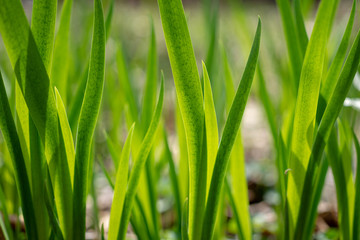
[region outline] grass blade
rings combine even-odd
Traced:
[[[131,172],[125,199],[123,210],[121,218],[120,230],[118,238],[125,239],[127,227],[129,221],[132,208],[134,204],[136,194],[139,183],[141,173],[146,163],[147,158],[150,151],[155,138],[155,134],[160,120],[163,104],[164,90],[164,81],[162,76],[161,86],[160,91],[159,97],[155,112],[153,116],[152,121],[141,145],[137,156],[135,159],[133,167]]]
[[[188,153],[186,139],[186,135],[185,133],[183,121],[179,107],[178,101],[176,101],[176,112],[175,110],[176,118],[176,127],[178,135],[179,148],[180,152],[179,167],[179,173],[180,195],[180,202],[183,204],[188,197],[189,185],[189,172]]]
[[[154,110],[156,103],[157,76],[158,66],[157,61],[158,63],[156,48],[156,41],[154,25],[151,19],[151,33],[148,56],[147,67],[147,71],[145,87],[143,97],[142,111],[141,115],[142,135],[145,135],[151,121],[152,114]],[[146,219],[148,223],[151,228],[153,235],[151,238],[156,239],[160,238],[159,231],[159,219],[157,214],[156,201],[157,194],[156,187],[156,183],[154,177],[154,158],[152,153],[150,151],[149,156],[147,161],[146,159],[146,168],[142,178],[143,179],[139,180],[144,182],[139,185],[145,187],[139,188],[138,195],[140,201],[144,207],[148,214]]]
[[[182,240],[189,240],[188,230],[189,226],[188,227],[189,221],[189,211],[188,198],[186,198],[183,208],[182,218],[181,227],[181,232]]]
[[[33,205],[31,192],[30,185],[22,152],[14,121],[12,115],[7,97],[3,80],[0,73],[0,126],[2,133],[7,145],[9,152],[11,156],[13,166],[15,171],[15,175],[16,183],[21,200],[22,207],[25,223],[28,238],[31,239],[37,240],[38,236],[35,215]]]
[[[0,187],[0,209],[1,213],[0,220],[0,230],[3,233],[5,240],[14,240],[8,214],[5,203],[5,197],[1,185]]]
[[[57,8],[57,0],[33,0],[33,6],[31,24],[31,29],[42,60],[48,72],[51,66],[51,62],[53,49],[54,38],[55,28],[55,24]]]
[[[156,104],[156,99],[157,79],[158,63],[157,57],[156,42],[155,31],[153,21],[151,27],[151,36],[148,55],[146,81],[143,96],[143,100],[141,118],[144,133],[149,125],[151,121],[152,114]]]
[[[106,41],[107,41],[110,35],[111,25],[113,17],[113,13],[114,9],[115,0],[111,0],[110,3],[109,9],[106,17],[105,23],[106,37]]]
[[[261,20],[259,19],[257,28],[253,44],[245,69],[239,86],[230,110],[225,126],[217,154],[207,203],[202,234],[202,239],[211,239],[213,234],[216,218],[221,189],[225,179],[230,155],[237,134],[247,101],[255,72],[260,47],[261,27]]]
[[[322,116],[327,104],[336,85],[336,82],[341,71],[346,55],[354,22],[355,15],[356,11],[356,0],[354,0],[348,22],[345,31],[338,49],[325,78],[320,91],[319,104],[317,116],[317,121],[320,122]]]
[[[72,212],[67,209],[72,209],[71,202],[71,183],[67,166],[61,159],[66,156],[61,156],[63,146],[61,137],[59,139],[58,119],[54,93],[50,85],[50,81],[31,32],[23,9],[19,0],[8,2],[10,1],[1,0],[0,5],[0,30],[12,65],[15,71],[20,88],[30,112],[31,117],[38,131],[40,137],[45,147],[45,155],[50,168],[51,176],[53,181],[56,204],[58,207],[59,218],[63,233],[66,236],[71,233],[71,216]]]
[[[52,205],[49,194],[47,190],[45,190],[44,193],[45,205],[48,213],[49,219],[52,229],[52,231],[58,240],[62,240],[64,239],[62,234],[58,220],[56,214],[55,210],[56,208]]]
[[[113,199],[113,203],[111,207],[109,228],[108,237],[110,239],[119,239],[121,218],[122,216],[128,179],[129,165],[130,150],[131,146],[133,133],[135,124],[133,124],[129,131],[127,139],[124,145],[119,164],[117,171],[116,180]]]
[[[86,86],[89,72],[89,62],[84,72],[82,73],[80,82],[78,86],[73,99],[69,107],[69,111],[68,118],[72,131],[75,131],[77,128],[79,115],[81,110],[84,95],[85,95]]]
[[[204,127],[204,120],[203,99],[200,81],[194,53],[186,20],[181,0],[174,0],[168,1],[162,0],[158,0],[161,18],[169,57],[174,79],[178,101],[185,128],[188,149],[189,163],[189,235],[191,239],[196,239],[200,238],[203,213],[206,194],[206,172],[202,167],[203,163],[201,162],[202,142]]]
[[[131,122],[136,122],[138,119],[138,108],[133,92],[128,73],[128,68],[126,65],[125,57],[123,51],[121,44],[120,44],[118,48],[116,59],[118,71],[119,76],[118,76],[121,89],[122,88],[125,95],[125,98],[129,106],[129,113],[131,117]]]
[[[89,69],[89,61],[88,59],[86,67],[83,74],[81,76],[81,80],[76,90],[76,92],[72,102],[71,103],[69,107],[69,122],[72,129],[74,132],[77,127],[79,115],[85,93]],[[108,39],[108,32],[110,31],[112,19],[113,11],[113,3],[111,3],[110,6],[108,13],[107,13],[105,25],[106,29],[106,43]]]
[[[232,212],[234,216],[237,226],[237,227],[239,230],[239,236],[238,234],[239,239],[249,239],[245,237],[242,231],[241,232],[242,227],[241,218],[239,213],[236,207],[236,205],[233,193],[232,193],[230,184],[228,179],[226,179],[225,184],[226,190],[228,194],[230,203],[232,210]]]
[[[83,239],[85,236],[85,211],[88,180],[89,163],[90,159],[91,144],[98,115],[101,101],[104,82],[105,58],[105,30],[102,4],[100,0],[95,0],[94,5],[95,11],[93,36],[89,70],[89,74],[79,120],[76,143],[75,165],[74,182],[74,190],[73,199],[74,203],[73,208],[74,239]]]
[[[43,184],[43,179],[45,159],[43,152],[43,147],[38,132],[32,119],[27,115],[25,120],[29,121],[29,136],[30,150],[31,172],[33,173],[31,177],[33,199],[36,219],[38,227],[38,234],[39,240],[46,240],[48,236],[48,223],[46,210],[43,207],[44,203],[43,192],[44,187]],[[57,7],[57,0],[35,0],[33,4],[31,24],[31,28],[41,59],[48,73],[51,68],[51,61],[52,57]],[[18,108],[27,106],[22,106],[18,105]]]
[[[240,238],[243,239],[250,239],[251,237],[250,215],[248,209],[249,207],[247,189],[247,185],[245,167],[245,160],[243,144],[242,143],[241,128],[239,128],[235,140],[234,144],[236,147],[231,151],[230,160],[230,175],[231,185],[228,178],[227,181],[228,186],[232,185],[232,190],[228,191],[227,192],[229,196],[231,205],[235,216]],[[226,104],[227,114],[229,113],[235,94],[235,90],[232,76],[230,67],[227,59],[225,49],[223,53],[224,60],[225,76],[226,99]],[[237,214],[242,211],[241,215]]]
[[[318,129],[312,149],[308,167],[306,173],[304,184],[304,186],[311,186],[313,179],[317,172],[318,167],[325,145],[329,138],[333,126],[338,116],[343,105],[343,103],[350,88],[358,67],[360,59],[360,31],[359,31],[344,66],[332,95],[326,108]],[[304,188],[301,198],[301,203],[298,218],[298,225],[296,228],[295,236],[301,239],[303,232],[303,225],[308,219],[308,211],[311,199],[313,193],[311,189],[307,188]]]
[[[106,168],[102,160],[100,158],[99,163],[100,167],[106,178],[106,179],[108,182],[111,188],[114,190],[115,186],[114,183],[113,183],[109,173]]]
[[[293,170],[289,173],[288,181],[287,198],[289,206],[290,222],[290,233],[297,222],[298,214],[301,194],[303,187],[306,170],[311,152],[310,148],[313,142],[313,137],[319,92],[320,88],[320,82],[322,75],[329,29],[329,23],[331,15],[331,9],[337,0],[321,1],[321,3],[316,18],[314,28],[307,48],[301,73],[300,79],[293,126],[291,152],[291,156],[289,162],[289,168]]]
[[[356,151],[357,159],[356,177],[355,182],[355,202],[354,206],[355,206],[354,212],[353,227],[353,238],[354,240],[359,239],[360,235],[360,145],[356,135],[353,133],[354,142]]]
[[[69,66],[69,55],[70,25],[73,0],[67,0],[63,2],[61,13],[59,28],[56,37],[55,41],[52,66],[51,73],[51,80],[54,86],[58,88],[60,94],[63,98],[64,105],[67,106],[67,78]]]
[[[71,182],[73,188],[74,180],[74,175],[75,157],[75,153],[73,137],[66,113],[66,109],[59,92],[57,88],[55,86],[55,91],[57,107],[60,125],[61,131],[64,141],[66,153],[69,169]]]
[[[336,186],[336,194],[338,205],[338,217],[340,225],[339,227],[340,233],[343,239],[350,239],[349,213],[348,194],[345,174],[344,170],[344,166],[343,162],[339,148],[338,141],[338,136],[337,132],[335,128],[333,128],[330,135],[326,148],[327,157],[331,166]]]
[[[294,9],[295,21],[297,29],[297,33],[298,33],[301,50],[301,52],[303,55],[305,54],[308,42],[308,38],[307,34],[304,20],[301,7],[301,3],[300,0],[295,0],[293,4],[294,4]]]
[[[180,192],[178,178],[176,174],[176,170],[173,158],[170,149],[167,136],[165,129],[163,129],[164,142],[165,146],[165,156],[168,160],[169,166],[169,170],[171,183],[176,205],[177,214],[179,229],[177,230],[181,233],[182,214],[181,213],[181,205]]]
[[[207,183],[206,192],[208,193],[210,186],[211,177],[213,172],[213,168],[215,163],[216,155],[218,147],[219,140],[218,139],[218,130],[217,121],[214,103],[211,86],[210,79],[204,61],[202,64],[203,69],[204,91],[204,105],[205,117],[207,149]]]
[[[301,49],[300,40],[298,36],[298,32],[293,30],[297,29],[295,24],[295,20],[291,10],[290,1],[286,0],[276,0],[280,12],[286,40],[287,48],[289,55],[290,61],[293,77],[296,83],[298,89],[300,74],[301,76],[301,68],[303,61],[303,55]]]

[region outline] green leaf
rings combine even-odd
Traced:
[[[45,68],[31,32],[23,9],[20,0],[10,1],[0,0],[0,30],[12,65],[15,71],[21,91],[24,97],[32,119],[37,129],[42,142],[45,148],[45,153],[46,159],[49,165],[51,175],[54,186],[55,199],[58,210],[59,218],[63,233],[66,236],[71,235],[71,216],[72,212],[68,209],[72,209],[71,198],[71,184],[67,162],[61,161],[67,156],[63,156],[63,141],[59,133],[57,112],[54,94]]]
[[[179,185],[178,178],[176,174],[176,170],[173,158],[170,149],[168,141],[167,134],[165,128],[163,128],[163,133],[165,149],[164,152],[169,164],[169,169],[170,177],[173,193],[175,200],[177,215],[179,229],[177,229],[181,232],[182,215],[181,212],[181,202]]]
[[[77,128],[79,115],[81,110],[83,100],[85,93],[86,87],[89,71],[89,62],[84,72],[82,73],[80,82],[77,88],[74,96],[69,107],[69,111],[68,118],[72,131],[75,131]]]
[[[104,226],[104,224],[102,224],[101,227],[101,240],[105,240]]]
[[[225,83],[226,101],[226,112],[228,113],[230,110],[232,103],[234,99],[235,94],[235,90],[232,73],[231,71],[226,52],[224,47],[223,49],[223,55],[224,73]]]
[[[178,138],[180,154],[179,159],[179,175],[180,193],[180,197],[181,203],[185,202],[186,197],[187,199],[189,188],[189,174],[188,153],[186,139],[186,135],[185,133],[183,121],[179,107],[178,101],[176,101],[176,107],[175,111],[176,119],[176,126]]]
[[[22,152],[14,121],[12,115],[6,93],[4,83],[0,72],[0,128],[8,148],[12,161],[13,167],[15,172],[15,176],[17,188],[21,199],[21,203],[24,217],[27,234],[28,238],[31,239],[37,240],[38,236],[35,215],[33,205],[31,192],[30,185]]]
[[[155,107],[156,101],[157,76],[158,66],[157,62],[156,43],[155,31],[153,21],[151,27],[151,36],[148,55],[146,80],[145,85],[143,97],[142,111],[141,118],[143,128],[145,133],[151,121],[152,114]]]
[[[113,161],[116,170],[118,167],[118,166],[121,154],[120,155],[121,151],[117,149],[117,147],[108,134],[105,133],[106,141],[107,146],[111,157]]]
[[[49,218],[50,224],[52,228],[52,231],[58,240],[63,240],[64,238],[61,231],[60,227],[59,222],[56,215],[56,208],[52,205],[49,194],[47,190],[45,190],[44,193],[44,200],[47,211]],[[45,186],[44,187],[45,189]]]
[[[78,120],[82,104],[83,98],[85,94],[86,85],[88,76],[89,66],[89,59],[88,59],[85,70],[81,76],[81,80],[77,87],[75,95],[69,107],[69,122],[71,127],[73,131],[77,128]],[[113,1],[115,0],[112,0],[108,13],[106,17],[105,28],[106,26],[106,43],[109,37],[108,32],[110,31],[112,19],[113,11]]]
[[[107,41],[110,35],[111,25],[113,17],[114,6],[115,0],[111,0],[110,3],[109,9],[106,17],[105,23],[106,37],[106,41]]]
[[[289,168],[293,170],[289,173],[288,182],[287,196],[290,218],[290,233],[293,228],[297,224],[297,220],[301,194],[303,187],[305,175],[311,152],[311,147],[313,140],[316,112],[321,80],[325,59],[325,55],[329,29],[329,23],[331,16],[331,10],[337,0],[331,0],[327,1],[322,1],[319,8],[310,40],[308,44],[301,72],[295,111],[292,135],[291,154],[289,161]],[[290,238],[294,237],[291,234]]]
[[[67,84],[68,78],[69,60],[69,41],[71,14],[72,10],[73,0],[65,0],[63,4],[61,12],[60,22],[58,30],[55,41],[53,58],[52,62],[51,77],[52,84],[57,87],[60,93],[63,98],[64,105],[67,106]]]
[[[75,166],[74,180],[73,207],[73,219],[74,239],[83,239],[85,236],[85,227],[86,203],[88,180],[89,165],[90,157],[91,145],[101,102],[104,82],[105,60],[105,30],[102,4],[100,0],[95,0],[94,5],[95,11],[93,37],[89,69],[89,74],[79,120],[76,143]]]
[[[319,168],[319,172],[314,181],[314,186],[313,188],[315,193],[311,202],[311,206],[309,212],[310,216],[310,220],[307,224],[305,234],[307,236],[310,238],[313,233],[314,229],[314,226],[317,219],[318,207],[318,205],[321,199],[322,195],[322,190],[323,190],[329,166],[328,160],[324,157],[321,161]]]
[[[133,92],[128,72],[128,68],[126,65],[125,57],[123,51],[122,45],[120,44],[119,43],[117,54],[116,56],[118,72],[119,76],[118,76],[121,89],[123,89],[123,92],[125,96],[125,98],[129,107],[129,113],[131,117],[131,122],[136,122],[138,119],[138,108]]]
[[[31,29],[39,52],[42,60],[47,71],[50,69],[53,49],[54,40],[55,26],[57,7],[57,0],[34,0],[33,3],[32,15],[31,24]]]
[[[355,184],[355,201],[354,206],[355,206],[354,210],[353,229],[353,238],[354,240],[359,239],[360,235],[360,145],[356,135],[353,133],[354,142],[356,151],[357,161],[356,175]]]
[[[103,161],[102,160],[101,158],[99,161],[99,163],[100,167],[106,178],[111,188],[114,189],[115,187],[114,183],[113,183],[109,173],[104,165]]]
[[[125,239],[127,227],[137,191],[140,179],[141,173],[145,165],[150,151],[155,138],[155,134],[160,120],[163,104],[164,90],[164,80],[162,75],[160,93],[158,101],[155,112],[148,130],[140,147],[138,154],[135,159],[130,176],[127,189],[123,210],[121,218],[120,231],[117,238]]]
[[[123,208],[127,187],[129,167],[129,163],[130,151],[134,129],[135,124],[133,124],[129,131],[127,139],[124,146],[118,168],[117,169],[116,180],[113,199],[113,203],[111,207],[109,227],[108,238],[111,239],[119,239],[121,218],[122,218]]]
[[[207,183],[206,192],[208,193],[210,186],[211,177],[213,172],[213,168],[215,163],[216,155],[218,147],[219,140],[218,139],[218,130],[216,114],[215,109],[212,92],[211,85],[208,73],[204,61],[202,64],[203,69],[204,91],[204,105],[205,117],[207,145]]]
[[[238,234],[239,239],[247,239],[249,238],[245,238],[243,232],[240,230],[243,229],[242,224],[241,218],[235,203],[234,194],[232,193],[230,184],[228,179],[226,179],[225,184],[226,190],[228,194],[230,203],[232,209],[232,213],[233,213],[235,221],[236,221],[237,227],[239,230],[239,236]]]
[[[298,32],[293,30],[296,29],[295,20],[291,10],[290,1],[286,0],[276,0],[280,13],[285,35],[286,43],[290,61],[293,77],[295,80],[297,87],[299,84],[299,80],[301,73],[301,67],[303,63],[303,55],[301,51],[300,39],[298,36]]]
[[[260,100],[264,108],[265,112],[271,132],[273,137],[274,142],[274,146],[278,140],[278,129],[277,122],[276,118],[277,116],[275,112],[274,104],[271,98],[267,89],[266,83],[263,71],[260,63],[259,61],[257,69],[257,73],[259,81],[258,87]]]
[[[320,91],[319,104],[317,116],[317,121],[320,122],[322,116],[328,102],[333,92],[340,73],[346,56],[347,50],[349,44],[355,16],[356,10],[356,0],[354,0],[353,3],[352,8],[346,28],[340,44],[337,51],[335,56],[327,73],[325,77]]]
[[[201,227],[206,195],[206,170],[202,169],[204,164],[201,162],[202,142],[204,127],[204,115],[202,91],[194,53],[186,20],[181,0],[158,0],[163,29],[172,71],[179,105],[184,124],[186,135],[188,149],[189,163],[189,233],[190,239],[198,239],[201,234]]]
[[[349,212],[348,195],[347,186],[347,178],[345,174],[344,164],[342,163],[347,160],[343,160],[339,148],[338,139],[338,135],[336,130],[337,129],[333,128],[326,147],[327,158],[328,158],[333,173],[336,189],[336,194],[338,206],[338,216],[340,227],[339,225],[340,234],[343,239],[350,239],[350,232],[349,219],[350,221]]]
[[[248,209],[249,207],[247,189],[247,184],[245,168],[245,163],[244,148],[242,142],[241,129],[239,128],[234,144],[236,147],[231,151],[230,160],[230,174],[231,178],[227,180],[226,184],[230,184],[230,179],[232,188],[228,192],[230,198],[232,198],[233,202],[231,205],[233,211],[235,215],[240,212],[242,213],[241,215],[237,214],[236,219],[239,235],[243,239],[250,239],[251,237],[250,215]],[[225,48],[223,54],[224,59],[225,77],[225,86],[227,99],[226,104],[227,114],[229,113],[235,94],[235,90],[232,76],[231,71],[226,55]]]
[[[182,240],[189,240],[188,230],[189,226],[188,227],[189,221],[189,206],[188,199],[187,197],[184,203],[182,217],[181,228],[181,232]]]
[[[37,130],[33,121],[28,115],[26,119],[29,123],[29,135],[30,151],[32,190],[35,213],[38,226],[38,234],[39,240],[45,240],[48,236],[48,219],[46,211],[43,207],[44,203],[43,192],[44,187],[43,184],[43,177],[45,160],[43,147]],[[31,23],[31,29],[41,58],[48,74],[51,69],[51,64],[53,49],[55,26],[57,7],[57,0],[35,0],[33,3],[33,9]],[[18,108],[26,106],[18,106]]]
[[[13,236],[12,231],[10,224],[8,213],[5,203],[5,197],[1,185],[0,187],[0,211],[2,214],[2,216],[0,216],[0,232],[1,230],[5,239],[6,240],[13,240]]]
[[[231,151],[235,141],[250,91],[254,76],[259,53],[261,32],[261,20],[259,19],[257,28],[253,44],[245,69],[236,94],[229,113],[225,126],[217,154],[209,192],[202,232],[202,239],[211,239],[213,234],[219,203],[220,194],[225,178],[227,172],[227,168]]]
[[[239,231],[240,236],[243,236],[243,239],[251,239],[251,224],[249,208],[248,193],[248,188],[246,176],[245,161],[245,157],[244,148],[241,135],[241,130],[239,129],[235,139],[234,146],[236,146],[232,149],[230,157],[230,168],[229,170],[231,178],[230,179],[231,181],[232,193],[234,200],[234,206],[233,210],[239,213],[240,226]]]
[[[295,0],[293,4],[294,4],[294,9],[295,21],[299,38],[300,48],[301,46],[301,52],[303,56],[305,54],[308,42],[308,36],[306,30],[304,19],[303,17],[301,4],[300,0]]]
[[[333,93],[326,108],[318,129],[312,149],[308,167],[306,173],[304,184],[304,186],[309,186],[313,181],[313,179],[317,172],[318,167],[323,151],[331,133],[331,130],[342,108],[344,101],[351,86],[359,64],[360,58],[360,31],[359,31],[354,42],[340,75]],[[298,224],[295,235],[301,239],[303,231],[303,225],[308,219],[308,207],[311,202],[312,189],[304,188],[301,197],[301,203],[298,218]]]
[[[142,112],[141,117],[141,125],[142,127],[141,132],[142,137],[145,133],[151,121],[152,114],[154,110],[156,102],[157,74],[158,69],[157,64],[156,44],[155,31],[153,23],[151,25],[151,35],[149,47],[147,73],[144,92],[143,97]],[[154,158],[152,153],[150,153],[146,165],[145,171],[141,178],[142,183],[140,183],[141,187],[138,192],[138,196],[147,214],[146,218],[147,222],[151,229],[153,234],[150,238],[156,239],[160,238],[159,231],[159,221],[158,214],[156,206],[156,193],[157,195],[156,186],[156,182],[154,178]]]
[[[75,155],[75,151],[73,138],[71,130],[66,113],[66,110],[58,89],[55,87],[56,102],[57,106],[58,113],[60,125],[62,136],[64,140],[65,147],[67,159],[70,175],[72,186],[73,187],[74,181],[74,177]]]

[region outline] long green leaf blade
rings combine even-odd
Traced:
[[[115,0],[111,0],[110,3],[109,9],[106,17],[105,23],[106,37],[106,41],[108,40],[110,35],[111,25],[113,17],[114,6],[115,4]]]
[[[123,48],[121,44],[119,44],[117,53],[116,57],[119,77],[118,76],[120,85],[124,92],[125,96],[126,99],[129,106],[129,111],[131,118],[131,122],[135,122],[138,121],[138,107],[133,93],[128,72],[128,68],[126,65],[125,57],[123,52]]]
[[[64,141],[66,153],[69,169],[72,186],[73,188],[74,177],[75,155],[75,151],[73,138],[70,126],[68,120],[64,103],[57,88],[55,88],[56,101],[61,131]]]
[[[144,131],[145,132],[149,125],[151,121],[152,114],[156,104],[156,99],[157,79],[158,63],[157,56],[155,30],[153,22],[152,21],[151,28],[151,36],[148,55],[146,80],[143,97],[143,103],[142,108],[141,119]]]
[[[296,85],[298,87],[300,75],[301,75],[301,68],[303,61],[303,55],[301,51],[301,46],[297,31],[295,31],[296,28],[294,16],[293,16],[290,4],[290,1],[286,0],[276,0],[280,12],[283,26],[286,40],[287,47],[289,55],[291,67],[294,79],[295,79]]]
[[[255,72],[259,53],[261,33],[261,20],[259,19],[257,28],[252,47],[244,72],[227,119],[217,154],[209,192],[202,232],[202,239],[211,239],[213,234],[220,197],[219,195],[221,191],[226,175],[230,154],[238,132],[251,87]]]
[[[69,66],[69,56],[70,24],[73,0],[67,0],[63,2],[61,13],[59,28],[56,37],[55,41],[52,66],[51,73],[51,80],[53,85],[57,87],[60,93],[63,98],[64,105],[66,106],[67,102],[67,77]]]
[[[0,218],[0,229],[2,232],[5,238],[5,240],[12,240],[14,239],[11,226],[10,225],[9,217],[7,209],[5,204],[6,204],[4,193],[1,186],[0,187],[0,210],[2,214],[2,215]]]
[[[317,116],[318,123],[320,121],[323,113],[336,85],[337,80],[341,71],[346,55],[348,46],[350,41],[351,34],[354,22],[356,10],[356,0],[354,0],[353,3],[352,8],[346,28],[340,44],[333,60],[325,78],[320,91],[319,104]]]
[[[46,70],[32,34],[23,9],[19,0],[11,1],[0,0],[0,30],[12,65],[15,71],[18,83],[27,105],[32,119],[38,131],[40,137],[45,148],[45,155],[50,168],[51,177],[54,187],[55,199],[58,211],[60,223],[65,236],[71,235],[71,216],[72,212],[68,209],[72,209],[71,198],[71,183],[66,162],[60,160],[67,156],[62,156],[63,144],[59,134],[58,123],[58,119],[55,98]]]
[[[55,28],[55,24],[57,8],[57,0],[33,0],[33,7],[31,23],[31,29],[37,46],[41,57],[47,71],[48,71],[51,65],[51,61],[53,49]]]
[[[148,130],[140,147],[139,153],[135,159],[133,167],[131,172],[125,199],[123,210],[121,218],[120,230],[118,238],[125,239],[127,228],[130,218],[130,216],[135,199],[138,185],[139,185],[140,177],[142,171],[145,165],[154,140],[156,131],[160,120],[163,105],[164,95],[164,81],[162,75],[162,78],[159,97],[155,112],[154,114]]]
[[[308,44],[301,73],[295,112],[292,136],[291,155],[289,162],[289,168],[292,170],[288,178],[288,183],[287,198],[289,206],[290,222],[290,230],[296,225],[301,194],[303,187],[305,175],[311,151],[311,146],[313,142],[313,137],[318,98],[320,87],[320,82],[322,74],[325,57],[325,53],[329,29],[329,23],[331,16],[331,10],[336,0],[322,1],[319,8],[311,37]]]
[[[43,207],[44,203],[43,192],[44,187],[42,178],[43,179],[45,159],[43,152],[43,147],[38,133],[33,121],[28,115],[26,119],[29,123],[29,134],[30,152],[32,188],[33,200],[38,228],[39,240],[46,240],[48,236],[48,226],[47,213]],[[35,0],[33,3],[33,7],[31,23],[31,29],[42,61],[48,73],[50,72],[53,49],[57,4],[57,0]],[[18,109],[25,106],[17,105]]]
[[[158,0],[161,18],[169,57],[174,79],[178,101],[183,119],[186,135],[188,149],[189,163],[189,233],[190,239],[198,239],[201,234],[201,226],[204,208],[206,193],[206,170],[202,168],[201,155],[202,149],[204,125],[204,116],[202,92],[197,66],[184,11],[181,0]]]
[[[174,196],[176,205],[177,216],[179,229],[177,230],[181,233],[182,214],[181,209],[181,202],[179,184],[178,177],[176,174],[176,170],[174,162],[168,141],[167,134],[164,127],[163,131],[165,150],[164,148],[165,156],[168,160],[169,166],[169,170],[171,183]]]
[[[301,7],[301,3],[300,0],[295,0],[293,4],[294,4],[294,9],[295,21],[297,29],[297,33],[298,33],[301,50],[302,55],[304,55],[306,51],[306,49],[308,42],[308,38],[307,34],[304,20]]]
[[[338,116],[343,105],[343,103],[350,88],[358,67],[360,59],[360,31],[359,31],[340,75],[333,93],[326,108],[318,129],[313,146],[304,182],[304,186],[309,186],[313,181],[314,176],[316,176],[319,163],[327,141],[328,141],[332,128]],[[298,227],[297,225],[295,235],[298,239],[302,239],[303,230],[303,226],[308,219],[308,208],[310,204],[312,195],[313,194],[312,189],[304,188],[302,191],[300,208],[298,218]]]
[[[218,129],[215,109],[210,80],[205,64],[206,63],[202,63],[203,70],[204,90],[204,101],[205,121],[206,127],[207,149],[207,183],[206,192],[208,192],[210,186],[213,169],[215,163],[216,155],[218,147]]]
[[[105,60],[105,31],[104,18],[102,4],[100,0],[95,0],[94,3],[95,14],[94,19],[94,27],[91,53],[88,79],[86,87],[85,94],[80,114],[79,123],[77,133],[76,146],[75,163],[73,205],[73,216],[74,230],[73,239],[83,239],[85,236],[86,194],[87,196],[88,176],[90,157],[91,145],[101,102],[104,82]]]
[[[49,218],[49,221],[52,227],[52,231],[56,237],[57,239],[62,240],[64,239],[62,234],[58,220],[56,216],[56,208],[52,205],[48,191],[45,190],[44,193],[45,206],[47,210]],[[44,187],[45,189],[45,186]]]
[[[189,240],[188,229],[189,209],[188,204],[189,206],[188,199],[187,197],[184,203],[182,215],[181,230],[182,240]]]
[[[127,187],[129,167],[130,147],[131,149],[132,138],[135,124],[129,130],[128,136],[125,142],[116,176],[116,180],[113,199],[113,203],[111,207],[109,227],[108,238],[111,239],[119,239],[119,233],[121,220],[125,198],[126,191]]]
[[[10,154],[15,172],[16,183],[21,200],[22,208],[26,227],[27,235],[29,239],[37,240],[38,236],[34,210],[33,205],[31,192],[30,185],[27,173],[25,163],[15,125],[12,115],[7,97],[3,80],[0,73],[0,128],[7,145]]]
[[[353,135],[356,152],[357,158],[356,178],[355,181],[355,202],[354,206],[355,206],[354,210],[353,229],[353,240],[359,239],[360,235],[360,145],[356,135],[354,133]]]
[[[239,233],[239,237],[242,239],[251,239],[251,233],[250,214],[248,210],[249,207],[247,189],[247,185],[245,167],[245,160],[243,143],[242,142],[241,129],[240,127],[236,136],[234,144],[236,147],[232,149],[230,157],[230,170],[229,170],[231,178],[226,181],[226,184],[231,185],[230,191],[227,191],[230,199],[231,204],[236,220]],[[225,49],[223,53],[224,60],[225,76],[226,102],[226,111],[228,115],[235,95],[235,90],[232,76],[230,67],[227,59]],[[231,184],[229,182],[231,179]],[[243,214],[238,214],[240,212]]]

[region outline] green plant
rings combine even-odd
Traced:
[[[0,239],[84,239],[88,230],[94,230],[98,239],[127,239],[134,233],[138,239],[223,239],[228,234],[236,234],[241,239],[251,239],[261,235],[256,217],[250,213],[248,182],[252,164],[262,165],[265,161],[258,162],[247,148],[247,121],[242,124],[248,102],[251,111],[261,106],[268,125],[270,150],[265,157],[277,173],[277,182],[267,187],[275,197],[272,203],[264,195],[262,201],[278,217],[268,225],[278,227],[260,230],[279,239],[310,239],[314,237],[314,228],[327,174],[331,168],[335,184],[339,227],[322,234],[330,238],[332,233],[341,239],[358,239],[360,235],[360,148],[358,140],[358,111],[356,107],[359,91],[354,80],[359,69],[360,53],[360,30],[355,34],[357,0],[353,1],[349,15],[344,14],[347,24],[337,20],[338,0],[321,0],[309,35],[310,11],[316,7],[313,0],[276,0],[280,16],[279,23],[272,8],[257,7],[264,22],[257,18],[257,29],[253,28],[253,14],[245,3],[230,0],[225,5],[216,0],[202,0],[200,11],[195,8],[187,18],[181,0],[157,0],[160,18],[149,18],[148,31],[140,24],[142,7],[133,8],[110,0],[95,0],[91,8],[86,1],[64,0],[58,16],[58,0],[34,0],[30,18],[26,14],[30,11],[18,0],[0,0],[0,65]],[[112,205],[102,206],[99,192],[107,185],[113,190]],[[166,45],[156,37],[161,22]],[[195,53],[205,59],[199,72]],[[104,214],[109,213],[109,228],[101,221]],[[278,23],[283,24],[284,40],[279,34]],[[144,37],[148,33],[148,46],[140,44]],[[173,76],[175,86],[167,83]],[[104,17],[103,4],[109,9]],[[26,227],[22,232],[22,218]],[[242,74],[234,69],[244,69]],[[123,21],[111,21],[118,17]],[[159,74],[160,67],[165,69]]]

